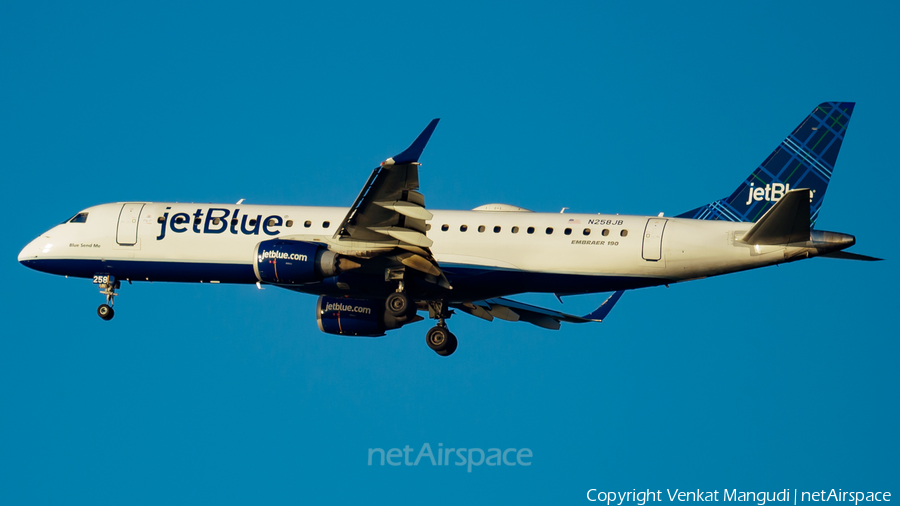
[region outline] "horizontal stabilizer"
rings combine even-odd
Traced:
[[[845,251],[836,251],[834,252],[828,253],[820,256],[824,257],[842,259],[852,260],[867,261],[882,261],[883,259],[868,256]]]
[[[810,241],[810,189],[796,189],[788,192],[770,209],[766,212],[742,238],[743,242],[751,244],[770,245]]]

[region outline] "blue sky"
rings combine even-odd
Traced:
[[[890,219],[898,175],[890,154],[896,141],[897,7],[888,2],[612,3],[594,1],[563,3],[343,3],[330,5],[206,3],[7,3],[0,7],[0,146],[7,215],[2,253],[4,330],[0,345],[0,497],[5,504],[332,503],[584,502],[587,489],[897,489],[898,348],[896,327],[897,237]],[[818,103],[831,100],[858,102],[817,227],[857,235],[855,251],[889,259],[877,264],[818,259],[664,288],[630,291],[603,325],[567,325],[557,332],[457,315],[450,322],[461,343],[455,356],[443,360],[424,346],[425,323],[408,326],[377,340],[349,339],[319,333],[313,315],[314,297],[242,286],[139,284],[122,288],[115,321],[104,323],[93,312],[102,299],[89,280],[65,279],[28,270],[14,261],[20,248],[43,231],[91,204],[128,200],[350,205],[375,164],[405,148],[432,117],[443,118],[422,159],[421,181],[428,207],[462,209],[499,201],[542,211],[676,214],[729,194]],[[531,467],[367,467],[367,449],[423,445],[473,448],[531,448]],[[605,295],[571,297],[561,306],[551,295],[519,297],[579,315],[596,307]]]

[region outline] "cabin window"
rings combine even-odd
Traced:
[[[443,224],[441,228],[441,231],[445,232],[449,230],[449,225],[447,224]]]
[[[77,214],[73,217],[66,221],[69,223],[85,223],[87,220],[88,214],[87,212],[83,212]]]
[[[182,224],[186,222],[185,218],[182,216],[176,216],[174,220],[175,223],[178,224]]]
[[[286,221],[286,225],[288,228],[292,227],[293,223],[293,221],[292,220],[288,220]]]
[[[572,229],[571,228],[567,228],[564,230],[564,234],[567,235],[571,235],[572,231]]]
[[[159,222],[157,223],[164,223],[165,220],[163,216],[160,216],[157,221]]]
[[[217,225],[219,225],[221,221],[219,217],[215,217],[212,221],[213,225],[219,226]]]
[[[609,234],[609,229],[603,229],[601,233],[603,237],[604,236],[608,236]]]
[[[626,237],[628,235],[628,231],[625,229],[623,229],[620,233],[620,234],[622,237]]]
[[[330,224],[330,222],[328,221],[324,221],[322,226],[324,227],[322,228],[329,228]]]
[[[478,227],[478,231],[479,233],[483,233],[485,231],[485,227],[486,226],[482,225]]]
[[[462,232],[466,232],[468,227],[466,226],[468,225],[461,225],[460,227],[460,231]]]
[[[500,226],[496,226],[493,228],[493,232],[495,233],[499,233],[501,231],[501,227]]]
[[[255,227],[257,223],[257,220],[255,219],[250,219],[249,222],[248,221],[250,227]]]
[[[273,219],[269,219],[266,226],[270,227],[275,226],[276,222],[274,218]]]
[[[432,227],[431,224],[426,224],[426,231],[430,231]]]
[[[553,232],[553,228],[551,227],[547,227],[546,229],[546,233],[547,235],[551,235]]]
[[[514,234],[518,233],[519,229],[519,227],[518,226],[514,226],[513,228],[512,226],[511,232]]]
[[[194,224],[197,225],[201,224],[201,218],[197,217],[194,220]]]
[[[589,228],[585,228],[583,231],[583,235],[588,236],[590,235],[591,231],[591,229]]]
[[[535,228],[533,227],[528,227],[527,229],[527,233],[529,234],[533,234],[535,232]]]
[[[232,217],[231,224],[232,226],[236,226],[238,224],[238,220],[235,216],[233,219]]]
[[[304,222],[304,227],[307,228],[311,227],[312,222],[308,220]]]

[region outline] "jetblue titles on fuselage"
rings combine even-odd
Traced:
[[[280,231],[272,228],[284,225],[282,217],[278,215],[271,215],[262,220],[262,215],[241,215],[241,209],[234,209],[233,214],[231,210],[223,208],[198,209],[192,215],[185,212],[178,212],[169,217],[171,207],[167,207],[165,212],[159,221],[160,230],[156,240],[162,240],[166,237],[167,229],[175,233],[182,233],[190,231],[194,233],[217,234],[225,233],[249,235],[259,235],[261,229],[264,234],[271,236],[279,235]]]

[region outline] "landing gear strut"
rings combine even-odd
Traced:
[[[450,317],[451,313],[445,310],[445,306],[443,302],[434,302],[429,305],[430,313],[438,320],[438,324],[434,327],[430,329],[426,335],[426,344],[439,355],[444,356],[448,356],[452,354],[456,351],[458,344],[456,336],[450,332],[444,320]]]
[[[99,282],[99,286],[102,290],[99,293],[106,295],[106,303],[100,305],[97,310],[98,316],[107,322],[113,318],[115,313],[113,308],[114,302],[114,297],[119,294],[114,291],[120,287],[120,282],[115,280],[111,275],[102,279],[106,282]]]

